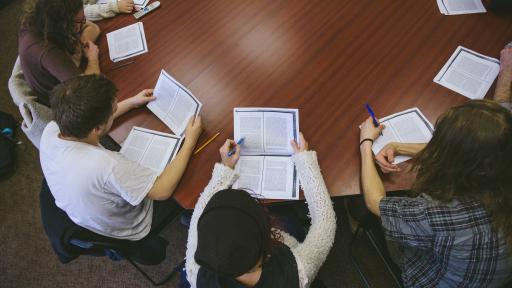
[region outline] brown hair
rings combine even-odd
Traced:
[[[52,44],[70,54],[74,54],[80,43],[79,35],[76,31],[75,27],[77,23],[76,15],[83,9],[83,4],[82,0],[34,0],[26,2],[25,13],[22,20],[22,25],[35,32],[44,42],[45,47]],[[80,19],[84,23],[86,18]]]
[[[424,193],[441,202],[447,202],[453,199],[464,200],[475,200],[480,201],[492,220],[495,227],[501,230],[509,245],[512,245],[512,226],[509,221],[512,216],[512,114],[506,109],[491,100],[473,100],[461,106],[452,108],[439,118],[436,124],[436,129],[431,140],[427,145],[414,159],[414,167],[418,172],[416,180],[412,190],[413,196]]]
[[[103,76],[97,75],[88,75],[84,76],[78,76],[65,81],[55,87],[50,94],[50,100],[54,118],[58,125],[63,136],[68,136],[79,138],[85,138],[96,126],[106,123],[113,112],[113,105],[117,91],[115,84]]]

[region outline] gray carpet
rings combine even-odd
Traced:
[[[44,232],[41,223],[39,205],[39,194],[41,179],[41,170],[38,159],[38,152],[20,131],[18,131],[19,138],[23,143],[17,146],[17,172],[9,178],[0,181],[0,287],[149,287],[150,283],[125,261],[114,262],[104,257],[82,256],[68,264],[61,264],[56,257]],[[7,82],[17,54],[17,31],[19,24],[23,1],[17,0],[0,9],[0,34],[3,38],[0,42],[0,110],[10,113],[20,120],[20,116],[8,93]],[[320,274],[327,287],[362,287],[362,284],[348,256],[348,243],[350,234],[342,207],[338,207],[337,212],[340,222],[336,237],[336,243]],[[184,257],[187,230],[177,220],[164,230],[163,236],[171,242],[168,248],[166,262],[156,267],[147,267],[151,274],[157,277],[167,272]],[[362,237],[357,243],[356,255],[364,265],[374,287],[391,287],[389,277],[366,239]],[[176,287],[177,277],[174,277],[165,287]]]

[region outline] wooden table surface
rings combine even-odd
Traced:
[[[193,157],[175,195],[176,200],[186,208],[193,208],[198,196],[210,178],[214,163],[219,160],[218,149],[226,138],[233,138],[233,107],[251,107],[258,106],[300,109],[300,128],[313,150],[317,151],[320,165],[331,196],[360,194],[360,158],[358,149],[359,125],[368,115],[363,105],[368,101],[380,117],[412,107],[418,107],[432,123],[448,108],[469,101],[464,97],[431,81],[459,45],[499,59],[499,52],[512,38],[512,16],[491,13],[454,16],[441,15],[434,0],[399,1],[393,0],[317,0],[280,1],[276,0],[225,0],[207,1],[201,0],[171,1],[161,0],[162,6],[142,19],[150,52],[131,59],[134,63],[118,69],[111,70],[113,64],[109,59],[105,33],[136,22],[132,15],[121,15],[98,23],[104,32],[99,41],[102,71],[118,85],[118,99],[127,98],[146,88],[154,88],[161,69],[165,70],[189,89],[204,104],[202,112],[204,131],[199,141],[201,143],[220,130],[222,134],[198,155]],[[130,112],[116,120],[110,135],[118,142],[123,142],[133,125],[168,132],[168,128],[145,107]],[[403,180],[403,175],[396,175],[385,180],[387,189],[405,188],[411,182]],[[494,89],[493,85],[486,97],[491,97]]]

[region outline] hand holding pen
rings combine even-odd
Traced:
[[[371,117],[373,121],[373,125],[376,127],[379,127],[380,125],[379,121],[378,120],[375,115],[375,114],[367,102],[365,105],[365,106]],[[382,131],[380,131],[380,135],[383,136]]]
[[[224,165],[232,169],[234,169],[240,157],[240,146],[234,140],[228,139],[227,139],[223,146],[220,148],[219,152],[221,156],[222,162]],[[242,137],[238,142],[239,144],[241,140],[242,140],[243,143]]]

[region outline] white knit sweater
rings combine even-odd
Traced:
[[[311,217],[311,226],[304,242],[300,243],[292,236],[282,231],[279,231],[283,237],[283,241],[291,250],[297,263],[300,287],[309,287],[327,256],[334,241],[336,226],[335,215],[329,195],[320,171],[315,151],[308,151],[297,154],[292,157],[298,172],[300,183],[304,191]],[[186,266],[187,278],[192,288],[196,287],[197,275],[200,267],[195,261],[194,256],[197,246],[197,224],[199,218],[210,199],[215,193],[231,186],[236,180],[238,176],[235,171],[221,164],[216,163],[211,180],[200,196],[192,216],[189,230],[186,255]]]
[[[119,11],[117,3],[117,0],[109,0],[104,4],[97,4],[98,0],[83,0],[84,6],[84,14],[87,20],[92,21],[97,21],[105,18],[109,18],[115,16]]]

